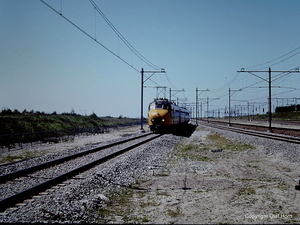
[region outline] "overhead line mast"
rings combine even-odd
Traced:
[[[271,69],[270,67],[268,71],[247,71],[243,68],[242,67],[241,71],[236,71],[239,72],[247,72],[263,80],[264,81],[268,82],[269,86],[268,87],[269,91],[268,106],[268,115],[269,125],[268,132],[273,132],[272,129],[271,122],[272,124],[272,114],[271,91],[271,85],[272,81],[271,78],[271,74],[272,72],[283,73],[299,73],[299,69],[298,68],[293,71],[271,71]],[[259,72],[268,72],[269,76],[268,80],[259,76],[253,73],[257,73]]]
[[[141,70],[141,119],[140,123],[141,127],[140,129],[140,133],[144,133],[146,131],[143,128],[143,121],[144,123],[143,118],[143,91],[144,83],[148,80],[156,73],[165,73],[165,71],[166,70],[162,69],[159,71],[144,71],[143,67]],[[152,75],[150,75],[145,81],[144,78],[144,73],[152,73]]]
[[[198,101],[199,103],[199,97],[203,92],[208,91],[209,91],[209,89],[203,90],[198,90],[198,88],[196,88],[196,125],[198,125],[199,110],[198,106],[199,108],[198,103],[199,105]],[[201,121],[202,119],[202,101],[201,103]]]

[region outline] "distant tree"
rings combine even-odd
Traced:
[[[24,115],[28,114],[28,112],[25,108],[22,112],[23,116]]]
[[[53,111],[51,115],[57,115],[57,112],[55,111]]]
[[[1,115],[5,116],[6,115],[12,115],[13,113],[10,109],[6,108],[2,108]]]
[[[94,118],[98,118],[98,115],[97,117],[96,113],[93,112],[90,116],[89,114],[89,117]]]
[[[20,115],[22,113],[20,112],[16,109],[14,109],[13,114],[14,115]]]
[[[70,115],[71,114],[72,115],[76,115],[75,111],[72,107]]]

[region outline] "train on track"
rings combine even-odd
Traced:
[[[148,123],[149,127],[152,132],[158,132],[171,131],[173,128],[183,126],[188,124],[190,120],[190,112],[185,108],[177,106],[175,103],[163,98],[158,98],[160,99],[154,99],[154,101],[149,104],[148,113]]]

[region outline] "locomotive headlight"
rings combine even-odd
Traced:
[[[151,119],[152,122],[154,122],[154,119]]]
[[[165,119],[162,119],[162,122],[165,122]]]

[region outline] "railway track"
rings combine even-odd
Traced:
[[[297,137],[300,137],[300,131],[299,127],[300,127],[299,123],[295,121],[293,123],[289,123],[285,121],[275,121],[272,123],[276,125],[272,127],[272,133],[280,134]],[[270,129],[269,128],[268,124],[262,125],[264,124],[247,123],[243,122],[234,122],[230,123],[232,127],[234,127],[253,130],[260,131],[267,131]],[[228,122],[217,120],[211,120],[210,123],[225,125],[228,125]],[[264,121],[257,121],[259,123]]]
[[[246,129],[244,129],[233,127],[229,127],[226,125],[221,125],[217,124],[209,123],[202,122],[201,125],[215,128],[225,130],[231,131],[244,134],[255,136],[259,137],[266,138],[274,140],[282,141],[296,144],[300,144],[300,138],[291,136],[286,136],[280,135],[273,133],[263,132]],[[287,127],[286,130],[288,130]]]
[[[28,168],[19,171],[15,171],[9,174],[5,174],[0,177],[2,193],[6,193],[0,201],[0,212],[2,212],[18,203],[22,203],[25,199],[29,199],[32,197],[77,175],[111,159],[127,152],[132,149],[142,145],[161,136],[162,135],[148,133],[137,137],[128,139],[96,148],[58,159]]]
[[[9,173],[2,175],[0,175],[0,184],[10,180],[16,179],[16,178],[27,175],[27,174],[35,172],[56,165],[72,160],[76,158],[96,152],[97,152],[104,149],[118,145],[134,140],[150,135],[150,133],[136,137],[130,138],[116,142],[99,147],[94,148],[74,154],[56,159],[27,168],[25,169],[19,170]]]

